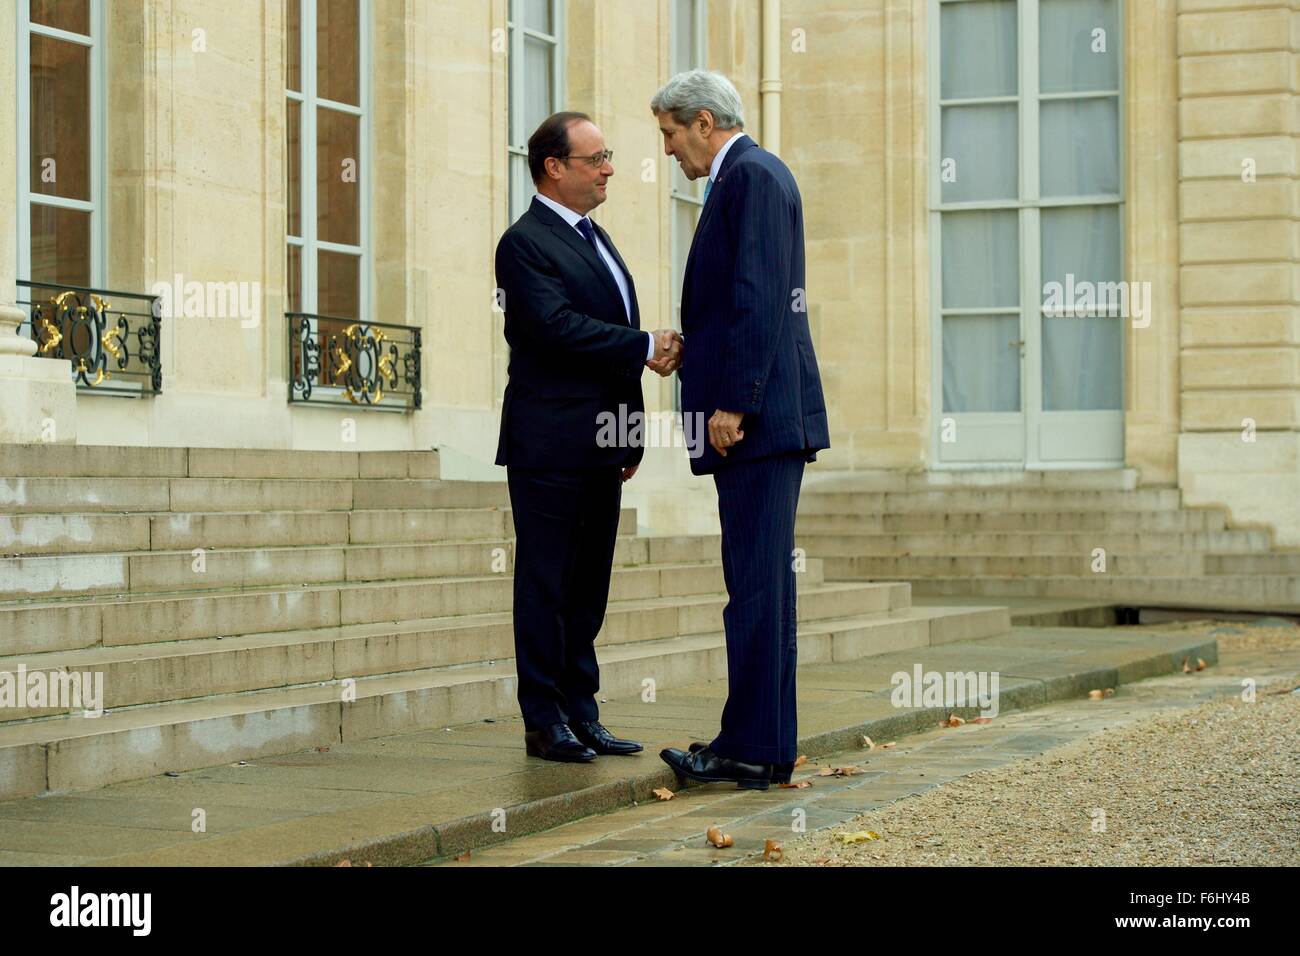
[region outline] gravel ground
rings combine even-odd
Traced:
[[[1145,721],[1108,729],[1034,758],[969,775],[863,815],[845,825],[784,842],[784,859],[765,866],[956,865],[1300,865],[1300,691],[1300,673],[1260,691],[1252,704],[1230,695],[1191,708],[1155,713]],[[1297,647],[1300,629],[1283,621],[1275,628],[1219,622],[1183,622],[1155,627],[1215,630],[1221,653]],[[864,830],[878,833],[881,839],[845,846],[838,834]],[[1105,832],[1093,832],[1094,809],[1105,810]]]

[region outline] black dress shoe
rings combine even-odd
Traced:
[[[597,721],[573,723],[572,730],[577,739],[599,755],[626,755],[641,752],[644,746],[635,741],[617,738],[613,735]]]
[[[780,784],[787,784],[791,782],[794,766],[793,762],[774,763],[770,782]],[[689,750],[693,753],[708,747],[709,745],[703,742],[696,741],[689,744]]]
[[[672,748],[664,749],[659,756],[681,777],[686,777],[703,783],[726,782],[735,782],[740,789],[768,790],[772,775],[772,764],[753,764],[721,757],[705,746],[698,750],[687,752]]]
[[[588,762],[596,758],[597,753],[580,742],[566,723],[555,723],[536,731],[525,732],[525,741],[527,754],[549,760],[568,762]]]

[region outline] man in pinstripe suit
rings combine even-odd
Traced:
[[[676,158],[688,179],[710,178],[683,279],[681,322],[687,353],[680,367],[683,414],[708,418],[709,447],[690,462],[694,474],[712,474],[718,494],[724,575],[730,600],[723,613],[728,661],[728,694],[719,734],[709,743],[695,742],[688,751],[665,749],[660,755],[681,776],[703,782],[734,781],[744,788],[767,789],[769,781],[788,782],[796,755],[796,623],[794,522],[804,465],[829,445],[827,414],[806,312],[802,204],[796,183],[786,164],[744,134],[741,102],[735,87],[721,74],[696,70],[674,76],[651,100],[668,155]]]

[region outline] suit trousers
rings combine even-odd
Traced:
[[[796,626],[795,518],[806,458],[803,452],[724,464],[714,473],[721,527],[723,569],[729,600],[723,612],[728,668],[728,693],[719,733],[709,746],[721,756],[753,763],[791,763],[796,757],[797,735],[796,688],[797,641]]]
[[[621,467],[604,467],[564,470],[506,469],[516,538],[513,589],[513,620],[518,682],[518,699],[527,732],[558,722],[584,722],[598,719],[599,672],[594,644],[605,617],[621,504]]]

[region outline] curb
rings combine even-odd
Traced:
[[[674,773],[666,767],[661,770],[508,807],[509,833],[493,832],[491,818],[483,813],[376,838],[344,847],[267,864],[275,866],[332,866],[344,860],[363,860],[377,866],[401,866],[444,861],[471,850],[498,844],[576,820],[655,799],[651,791],[662,786],[682,790]],[[1203,658],[1209,665],[1218,664],[1218,641],[1210,640],[1163,651],[1113,667],[1103,666],[1050,678],[1020,678],[1031,681],[1000,694],[999,709],[1005,711],[1025,710],[1059,700],[1085,697],[1089,688],[1114,687],[1179,671],[1185,658]],[[812,757],[858,748],[863,734],[877,739],[893,739],[928,730],[951,713],[964,717],[978,716],[978,707],[923,707],[798,739],[799,752]]]

